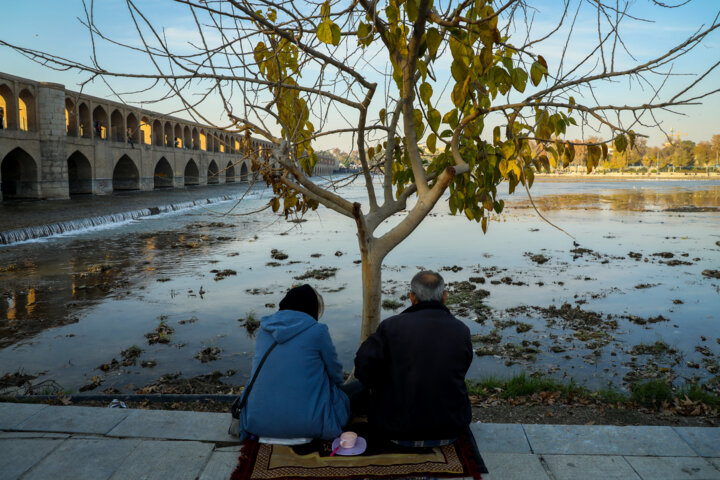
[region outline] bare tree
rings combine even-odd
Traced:
[[[639,131],[659,126],[655,113],[695,104],[718,92],[717,85],[702,89],[720,61],[687,78],[682,88],[669,89],[674,62],[690,53],[720,27],[716,11],[713,20],[656,57],[637,60],[621,34],[626,23],[644,21],[632,13],[629,0],[557,0],[549,13],[530,0],[386,0],[267,1],[231,0],[167,0],[186,9],[196,28],[191,51],[174,49],[160,23],[153,22],[133,0],[126,0],[140,42],[124,46],[147,56],[152,71],[124,72],[105,67],[108,60],[93,54],[92,62],[82,63],[2,41],[1,43],[55,69],[76,69],[88,73],[88,80],[143,79],[167,87],[166,97],[181,99],[184,109],[200,121],[213,124],[200,106],[219,97],[229,121],[217,128],[264,137],[274,145],[270,156],[248,151],[254,168],[273,190],[272,209],[292,216],[323,205],[355,221],[362,260],[363,312],[361,340],[374,331],[380,319],[381,265],[386,255],[412,233],[445,194],[451,211],[481,223],[485,232],[490,214],[504,209],[496,190],[504,180],[512,193],[519,184],[529,193],[536,172],[572,162],[578,145],[582,145],[588,172],[608,155],[608,145],[620,153],[633,146]],[[362,166],[359,180],[367,191],[367,204],[349,202],[333,184],[311,178],[318,138],[351,138]],[[601,99],[606,84],[637,89],[633,104],[619,104]],[[95,22],[90,1],[85,22],[95,44],[118,41],[107,37]],[[578,24],[593,18],[593,44],[577,51]],[[377,233],[382,222],[407,209],[384,234]],[[683,6],[655,0],[642,11]],[[602,139],[571,141],[564,139],[570,129],[574,138],[588,133]],[[553,65],[541,54],[552,47]],[[423,140],[430,155],[425,155],[420,145]]]

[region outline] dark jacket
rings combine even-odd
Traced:
[[[383,435],[390,439],[401,440],[435,440],[455,438],[463,432],[471,421],[471,409],[465,383],[465,376],[473,357],[469,328],[453,316],[446,307],[439,302],[421,302],[392,317],[381,322],[377,330],[360,347],[355,358],[355,377],[371,390],[370,423]]]

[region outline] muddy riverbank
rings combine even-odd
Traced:
[[[482,235],[478,225],[447,214],[447,206],[441,203],[423,225],[383,262],[383,315],[395,314],[407,305],[407,282],[418,268],[440,269],[449,284],[451,309],[472,329],[476,354],[470,378],[535,372],[600,387],[610,383],[624,389],[633,381],[658,377],[675,383],[699,381],[716,390],[719,382],[720,332],[717,305],[720,298],[720,281],[711,274],[720,268],[720,182],[649,182],[604,184],[540,183],[532,190],[537,204],[552,221],[574,235],[574,240],[540,220],[523,197],[509,198],[506,211],[492,220],[488,235]],[[64,390],[89,393],[152,392],[218,371],[221,376],[195,390],[211,390],[221,383],[233,390],[247,381],[257,319],[274,311],[288,286],[297,281],[309,281],[325,295],[326,321],[345,369],[350,371],[360,329],[360,266],[353,224],[343,217],[323,209],[308,215],[304,223],[287,223],[283,218],[266,214],[226,215],[233,201],[208,207],[134,220],[118,227],[0,248],[0,336],[0,376],[17,373],[31,376],[38,394],[53,381]],[[259,192],[243,202],[242,210],[250,213],[268,202]],[[362,202],[363,188],[351,187],[347,196]]]

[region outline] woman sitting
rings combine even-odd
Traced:
[[[241,413],[240,438],[253,434],[257,436],[283,439],[316,438],[327,440],[338,437],[349,418],[350,405],[347,395],[340,389],[343,379],[343,371],[326,325],[318,322],[324,310],[322,297],[308,284],[291,289],[280,303],[280,311],[261,319],[252,365],[253,375],[268,350],[272,347],[258,373]]]

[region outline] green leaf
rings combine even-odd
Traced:
[[[357,33],[358,37],[358,44],[363,46],[367,46],[371,44],[373,40],[372,26],[363,22],[360,22]]]
[[[501,130],[499,126],[495,126],[493,130],[493,144],[498,146],[501,142]]]
[[[527,80],[528,76],[524,70],[518,68],[513,70],[511,75],[512,83],[514,88],[521,93],[523,93],[526,87]]]
[[[472,51],[468,52],[468,48],[459,40],[453,36],[451,36],[449,42],[450,49],[454,60],[460,62],[465,66],[469,65]]]
[[[385,126],[386,118],[386,108],[385,110],[384,108],[380,110],[379,115],[380,120],[383,126],[384,124]]]
[[[452,129],[456,128],[458,124],[458,114],[457,110],[454,109],[447,113],[446,113],[443,119],[443,122],[449,124]]]
[[[254,50],[254,58],[257,64],[263,61],[265,57],[267,50],[266,46],[263,42],[259,42],[256,46]]]
[[[418,11],[419,9],[418,0],[407,0],[405,6],[406,14],[407,12],[407,17],[410,22],[415,22],[418,17]]]
[[[538,62],[534,62],[531,67],[530,77],[532,82],[534,86],[538,86],[542,80],[543,76],[543,72],[542,67]]]
[[[267,10],[269,11],[268,12],[267,17],[271,22],[275,22],[277,19],[277,12],[275,9],[271,8]]]
[[[441,43],[441,36],[439,32],[436,28],[428,28],[426,35],[426,40],[428,51],[431,56],[435,56]]]
[[[512,158],[514,153],[515,153],[516,148],[514,143],[512,140],[508,140],[503,143],[501,147],[501,151],[503,155],[506,159],[508,159]]]
[[[621,134],[616,138],[614,143],[615,145],[616,150],[620,153],[624,152],[627,147],[627,140],[625,136],[626,135]]]
[[[321,16],[324,18],[329,16],[330,12],[330,0],[327,0],[322,4],[321,9]]]
[[[427,75],[427,66],[425,62],[421,60],[417,60],[417,68],[418,70],[421,74],[423,81],[426,79]]]
[[[440,112],[436,109],[432,109],[428,111],[428,120],[429,124],[433,131],[437,131],[439,129],[441,118]]]
[[[460,83],[465,81],[468,75],[468,70],[465,64],[458,60],[454,60],[451,65],[451,71],[452,75],[456,82]]]
[[[338,46],[340,42],[341,38],[341,32],[339,26],[332,22],[331,27],[332,39],[332,43],[334,46]]]
[[[429,83],[423,82],[420,87],[419,89],[421,98],[423,102],[424,103],[429,106],[430,105],[430,101],[433,91],[432,87]]]
[[[399,12],[397,7],[391,3],[386,7],[385,12],[387,17],[388,23],[392,26],[398,23],[399,16]]]
[[[602,142],[601,146],[603,157],[603,159],[607,159],[608,157],[608,149],[607,144],[603,143]]]
[[[322,42],[328,44],[333,44],[333,38],[332,23],[327,21],[322,21],[318,26],[316,33],[317,38]]]
[[[429,150],[432,154],[436,152],[436,144],[437,138],[435,134],[434,133],[429,135],[426,141],[426,145]]]

